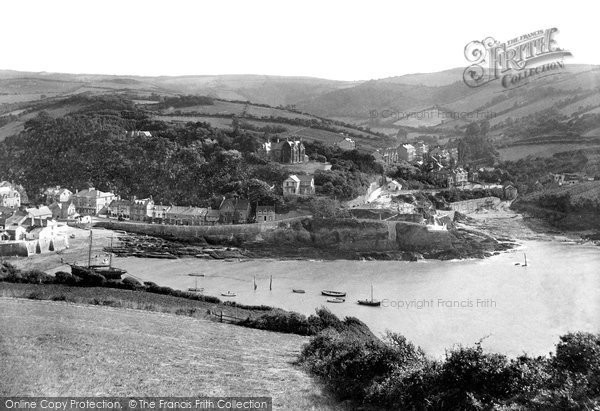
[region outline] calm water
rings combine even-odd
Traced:
[[[232,300],[247,304],[265,304],[309,314],[323,304],[340,316],[357,316],[375,332],[381,334],[388,330],[400,333],[423,348],[431,355],[439,356],[455,344],[472,344],[485,337],[483,348],[515,356],[524,352],[533,355],[542,355],[552,351],[560,335],[570,331],[600,331],[600,247],[552,241],[525,241],[520,248],[485,260],[400,262],[312,261],[267,261],[263,260],[231,262],[190,259],[172,260],[153,260],[132,258],[116,259],[116,265],[127,269],[131,274],[159,284],[184,289],[194,286],[195,279],[187,273],[204,273],[206,277],[198,279],[198,287],[205,287],[205,294],[214,295],[230,290],[238,294]],[[344,304],[331,304],[319,293],[323,289],[343,290],[349,294]],[[375,298],[383,301],[381,308],[358,306],[355,300],[369,297],[372,282]],[[530,264],[526,267],[515,266],[516,261],[522,263],[524,251]],[[305,288],[306,294],[291,293],[292,288]],[[273,290],[269,292],[269,278],[273,276]],[[259,287],[253,291],[254,277]]]

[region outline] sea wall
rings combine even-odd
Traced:
[[[187,239],[212,239],[220,241],[253,241],[262,234],[277,229],[280,225],[285,226],[306,218],[305,216],[301,216],[284,220],[280,220],[269,222],[250,224],[222,225],[193,226],[158,224],[139,223],[127,222],[113,221],[96,224],[99,226],[114,230],[122,230],[134,233],[161,237]]]
[[[502,200],[497,197],[484,197],[482,198],[474,199],[455,202],[449,203],[450,208],[454,211],[458,211],[462,213],[470,213],[474,212],[479,209],[484,208],[491,208],[496,207],[500,204]]]

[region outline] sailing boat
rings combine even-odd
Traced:
[[[514,264],[517,266],[526,267],[528,266],[526,254],[524,252],[524,263],[522,264],[518,262]]]
[[[193,288],[188,288],[188,291],[195,292],[203,292],[204,290],[204,288],[198,288],[197,281],[197,277],[196,275],[195,282],[195,287]]]
[[[360,305],[375,306],[379,306],[381,305],[381,301],[379,300],[374,300],[373,297],[373,287],[371,283],[371,297],[370,299],[358,300],[358,304]]]
[[[257,288],[256,279],[254,275],[254,282],[253,284],[254,290],[255,292]]]
[[[103,276],[108,280],[118,280],[122,278],[120,277],[128,272],[123,269],[112,267],[112,251],[110,255],[109,265],[92,265],[91,260],[93,237],[93,233],[90,228],[90,233],[88,253],[88,262],[87,267],[78,265],[74,263],[70,264],[72,274],[79,277],[84,278],[88,277],[91,274],[99,274]],[[112,236],[111,238],[111,252],[112,250]]]
[[[269,289],[271,292],[272,288],[272,274],[270,277],[270,282]]]

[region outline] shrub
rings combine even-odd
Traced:
[[[79,283],[83,286],[88,286],[92,287],[97,286],[101,287],[106,285],[106,281],[107,282],[105,277],[92,271],[85,276],[86,277],[81,278],[81,279]]]
[[[279,332],[303,335],[310,335],[314,334],[314,330],[310,325],[306,317],[301,314],[293,312],[278,311],[276,312],[269,312],[252,319],[250,318],[244,320],[239,324],[247,327]]]
[[[37,269],[32,269],[26,271],[22,273],[23,282],[34,284],[47,284],[56,282],[54,276],[49,275],[42,271]]]
[[[72,285],[76,285],[78,282],[78,278],[69,273],[63,271],[59,271],[55,273],[55,282],[59,284]]]
[[[124,277],[126,278],[122,279],[122,283],[126,288],[134,290],[143,288],[143,285],[137,280],[131,277]]]
[[[39,300],[43,300],[44,298],[43,294],[40,292],[31,292],[27,297],[28,299]]]

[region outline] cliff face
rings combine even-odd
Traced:
[[[458,229],[431,231],[424,225],[406,222],[371,221],[344,219],[308,219],[288,228],[280,228],[272,232],[263,234],[260,243],[245,244],[256,254],[263,255],[267,251],[270,256],[300,256],[326,258],[414,259],[422,257],[427,258],[447,259],[477,257],[482,258],[492,253],[510,247],[484,234]]]
[[[110,222],[109,228],[117,228],[165,238],[176,243],[179,239],[193,244],[235,246],[250,251],[246,255],[254,257],[314,259],[364,259],[399,260],[414,260],[420,258],[451,259],[476,257],[482,258],[494,252],[509,248],[510,244],[497,242],[494,238],[478,232],[461,229],[431,230],[421,224],[402,221],[382,221],[376,220],[304,218],[296,221],[266,225],[220,226],[210,227],[200,226],[196,227],[170,226],[142,224],[123,224],[119,226]]]

